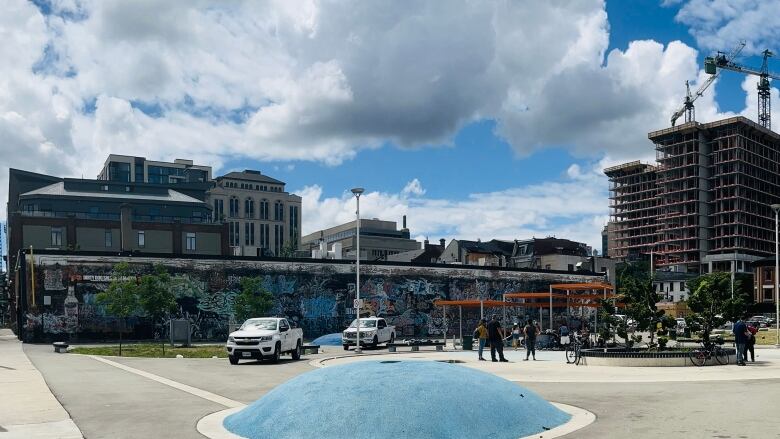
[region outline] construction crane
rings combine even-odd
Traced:
[[[711,75],[699,88],[692,96],[690,89],[689,82],[686,80],[686,96],[682,107],[673,114],[671,118],[671,126],[674,127],[677,121],[681,116],[685,115],[685,123],[695,121],[695,112],[694,103],[715,80],[719,76],[720,72],[714,70],[711,72],[706,69],[707,64],[705,59],[705,72]],[[727,55],[723,54],[724,60],[728,63],[732,63],[734,58],[738,55],[745,46],[745,42],[741,42]],[[719,56],[722,54],[719,51]]]
[[[760,125],[771,130],[771,108],[770,85],[770,79],[780,79],[780,75],[768,71],[768,58],[774,56],[770,50],[764,50],[762,65],[760,69],[748,67],[734,62],[733,59],[726,56],[720,52],[714,57],[706,57],[704,64],[706,73],[713,74],[717,74],[718,69],[724,69],[759,76],[759,80],[757,85],[758,93],[758,120]]]

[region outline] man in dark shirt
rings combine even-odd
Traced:
[[[497,351],[501,362],[507,362],[503,354],[503,345],[504,331],[500,324],[499,318],[495,315],[491,318],[491,322],[487,325],[488,335],[488,339],[490,343],[491,351],[491,358],[493,362],[497,362],[496,355],[496,351]]]
[[[734,334],[735,338],[736,350],[737,364],[740,366],[745,366],[745,354],[746,346],[748,339],[748,331],[746,323],[740,318],[734,325],[732,330]]]

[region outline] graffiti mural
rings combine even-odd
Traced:
[[[27,312],[26,328],[31,339],[40,340],[62,337],[84,340],[114,339],[121,331],[127,338],[146,339],[165,337],[165,322],[153,322],[141,313],[124,320],[110,315],[96,300],[97,294],[109,288],[114,264],[128,262],[135,277],[151,272],[155,263],[163,263],[171,276],[171,285],[178,307],[175,317],[190,319],[193,340],[224,340],[234,322],[233,305],[243,277],[261,277],[263,286],[274,295],[273,315],[284,316],[303,329],[307,339],[330,333],[339,332],[356,317],[352,305],[356,289],[353,264],[339,262],[280,262],[237,260],[199,260],[45,255],[45,259],[36,255],[36,295],[38,305]],[[504,293],[516,291],[546,291],[550,283],[595,281],[601,278],[589,275],[489,269],[474,267],[417,267],[367,263],[361,265],[361,297],[364,301],[361,313],[382,316],[397,328],[399,336],[423,337],[457,333],[461,329],[453,320],[459,317],[457,313],[434,305],[437,299],[501,299]],[[463,310],[464,327],[472,328],[479,316],[478,311]],[[43,295],[51,297],[46,306],[41,304]]]

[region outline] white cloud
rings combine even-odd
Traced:
[[[606,203],[607,181],[601,170],[602,163],[594,163],[586,170],[572,167],[562,181],[552,181],[488,193],[473,193],[461,200],[450,200],[422,197],[409,198],[410,192],[405,189],[399,193],[368,192],[361,196],[360,210],[362,218],[376,218],[400,222],[403,215],[407,215],[409,227],[414,237],[426,236],[433,240],[441,238],[478,239],[518,239],[553,235],[586,243],[600,250],[600,232],[608,217],[608,207]],[[303,198],[303,234],[355,220],[355,199],[348,191],[337,197],[323,197],[323,189],[319,186],[310,186],[295,192]]]
[[[402,194],[407,195],[411,195],[420,196],[424,195],[426,191],[423,189],[422,185],[419,180],[416,178],[409,182],[408,182],[406,186],[402,189]]]
[[[766,49],[771,49],[775,51],[780,48],[777,43],[780,36],[780,3],[776,0],[763,1],[755,0],[689,0],[683,4],[676,17],[677,21],[689,26],[691,34],[695,37],[698,45],[705,49],[713,51],[728,51],[740,41],[744,40],[747,44],[743,52],[747,55],[755,55]]]
[[[216,167],[245,158],[261,160],[314,161],[337,164],[364,150],[391,143],[406,148],[449,143],[464,124],[483,119],[497,120],[497,132],[521,155],[550,146],[563,147],[583,156],[613,160],[653,157],[645,132],[667,126],[670,114],[682,101],[685,80],[700,77],[695,50],[677,41],[664,45],[651,41],[633,41],[626,50],[608,52],[609,26],[603,0],[564,0],[553,2],[473,2],[464,0],[377,4],[358,1],[185,2],[68,0],[53,2],[53,14],[45,17],[29,1],[9,0],[0,18],[0,149],[6,166],[70,176],[94,176],[109,152],[168,159],[187,157]],[[422,205],[409,198],[426,194],[419,183],[398,194],[366,194],[366,204],[385,203],[382,213],[396,219],[411,206],[418,222],[430,230],[488,237],[487,229],[507,236],[522,231],[544,233],[555,218],[534,207],[557,203],[566,206],[568,185],[591,172],[572,169],[562,186],[549,193],[553,183],[525,189],[540,190],[539,195],[511,190],[470,196],[460,201],[428,200]],[[326,220],[342,219],[345,201],[340,198],[308,211],[332,213]],[[710,95],[696,103],[701,119],[719,114]],[[458,213],[474,205],[483,208],[476,223]],[[456,230],[431,218],[442,216],[465,221]],[[509,214],[526,228],[508,224],[501,214]],[[5,207],[5,192],[0,192],[0,214]],[[7,171],[1,169],[0,184],[7,184]],[[316,197],[318,186],[305,189]],[[607,205],[603,197],[593,208]]]

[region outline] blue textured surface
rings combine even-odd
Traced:
[[[317,345],[324,346],[342,346],[342,338],[341,333],[333,333],[331,334],[327,334],[315,339],[312,343]]]
[[[322,368],[299,376],[277,387],[243,410],[226,418],[223,425],[233,433],[252,439],[267,438],[299,438],[303,437],[392,439],[409,438],[480,438],[513,439],[542,432],[567,422],[571,415],[559,410],[533,392],[497,376],[457,365],[426,361],[405,361],[384,363],[380,361],[362,361],[345,365]]]

